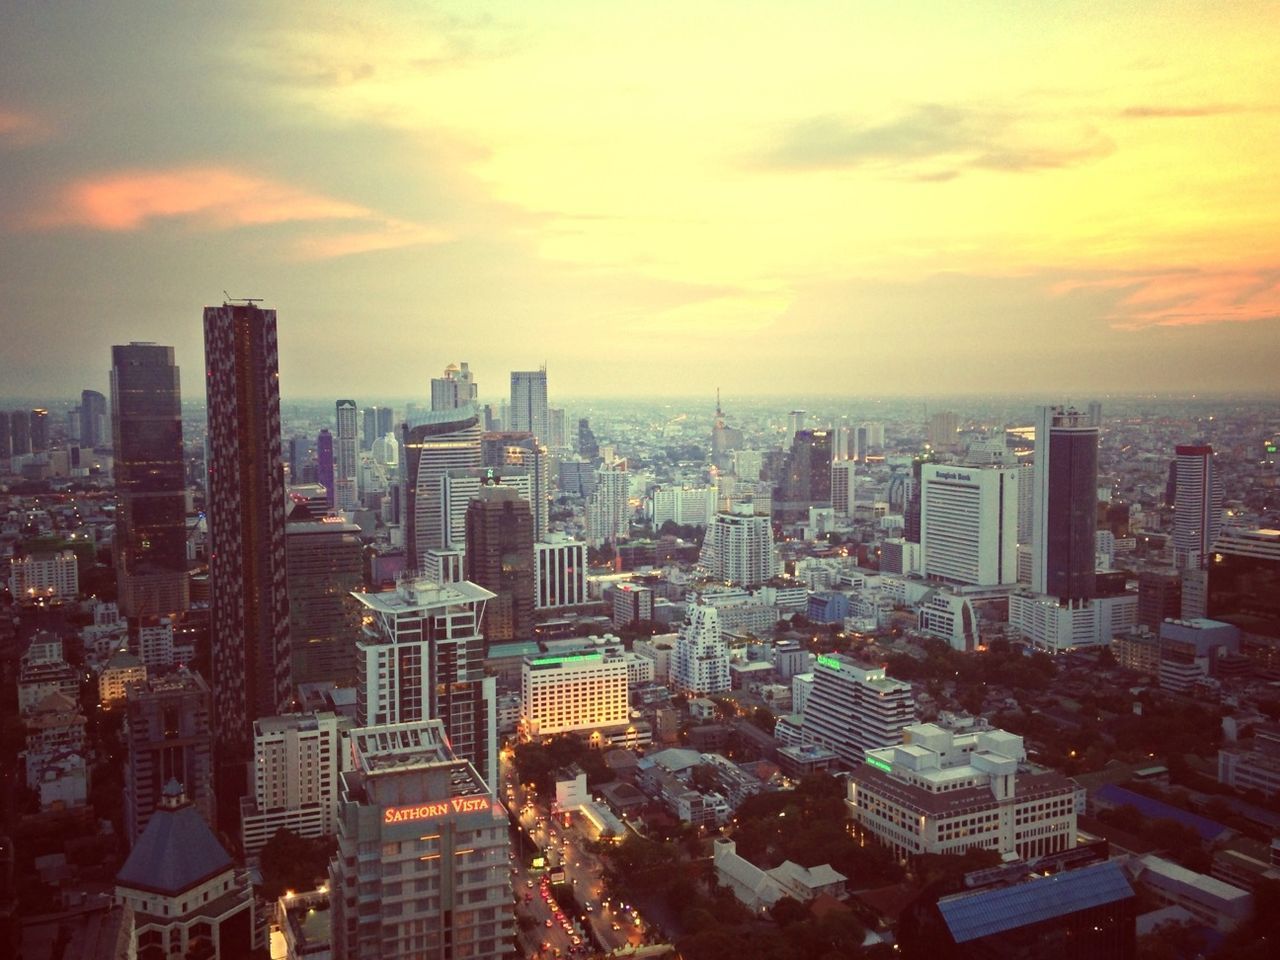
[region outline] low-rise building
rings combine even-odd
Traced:
[[[1149,854],[1131,861],[1130,870],[1136,883],[1160,904],[1181,907],[1191,913],[1199,923],[1223,933],[1228,933],[1250,917],[1253,906],[1253,894],[1215,878],[1189,870],[1171,861]]]
[[[1252,749],[1242,743],[1220,749],[1218,760],[1218,779],[1220,783],[1238,790],[1255,790],[1270,799],[1280,793],[1280,724],[1263,724],[1255,728]]]
[[[135,685],[145,683],[147,676],[147,666],[137,657],[125,651],[118,651],[110,657],[99,676],[99,700],[103,707],[108,709],[125,700],[130,688]]]

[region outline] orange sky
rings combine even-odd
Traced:
[[[0,61],[0,272],[9,344],[0,363],[0,394],[68,393],[104,383],[109,344],[139,338],[174,343],[184,367],[200,368],[200,307],[223,295],[262,297],[279,310],[285,395],[418,397],[447,361],[469,358],[485,394],[500,395],[508,371],[547,361],[553,394],[601,394],[635,382],[637,393],[895,393],[1273,389],[1280,352],[1280,116],[1280,19],[1272,3],[655,3],[552,2],[528,3],[228,4],[181,14],[161,3],[5,5]]]

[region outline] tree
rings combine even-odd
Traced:
[[[789,896],[784,896],[775,903],[770,909],[770,914],[774,920],[780,927],[785,928],[791,924],[807,920],[808,912],[804,905]]]
[[[328,862],[334,848],[333,842],[325,839],[309,840],[281,827],[262,849],[259,856],[260,868],[263,879],[261,890],[263,897],[270,901],[277,900],[286,890],[301,891],[313,889],[326,875]]]

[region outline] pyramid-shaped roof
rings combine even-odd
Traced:
[[[202,817],[190,803],[172,794],[177,785],[171,781],[165,792],[165,800],[157,807],[116,878],[118,885],[167,896],[175,896],[196,886],[231,868],[232,860]]]

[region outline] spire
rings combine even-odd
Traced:
[[[721,417],[722,415],[720,395],[720,389],[721,388],[717,387],[716,392],[716,413],[717,417]]]

